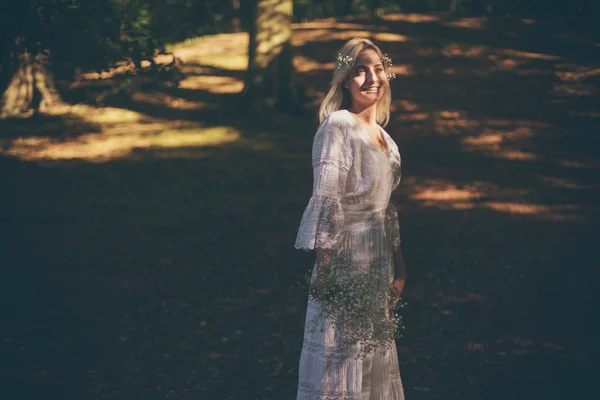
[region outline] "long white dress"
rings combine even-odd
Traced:
[[[376,145],[365,130],[346,109],[333,112],[320,126],[313,141],[312,158],[314,177],[312,196],[303,215],[295,245],[297,249],[311,250],[317,248],[336,250],[344,248],[351,253],[351,268],[359,270],[368,266],[380,268],[387,274],[389,285],[393,279],[393,250],[400,245],[400,238],[397,212],[390,200],[391,193],[399,185],[401,160],[397,145],[382,127],[381,130],[389,150],[387,154]],[[308,324],[318,315],[318,303],[309,295],[303,344],[299,368],[298,400],[403,400],[404,396],[395,344],[387,350],[379,350],[363,359],[356,357],[360,344],[350,348],[342,348],[336,345],[335,331],[328,319],[321,318],[316,329]]]

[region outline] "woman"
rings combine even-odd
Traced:
[[[378,268],[384,272],[387,286],[395,287],[395,295],[399,297],[407,279],[400,245],[399,227],[396,209],[389,201],[392,192],[400,183],[400,157],[397,146],[381,126],[388,123],[391,95],[388,79],[389,58],[369,40],[356,38],[346,43],[340,51],[330,89],[320,108],[319,117],[321,124],[313,141],[312,160],[314,174],[313,193],[302,219],[295,246],[299,249],[316,251],[316,263],[311,282],[311,293],[315,293],[322,283],[333,253],[345,250],[351,254],[350,269],[358,270],[367,266]],[[402,400],[404,396],[399,370],[395,342],[391,347],[379,348],[365,358],[356,357],[360,344],[350,347],[342,347],[336,343],[335,327],[329,319],[319,317],[319,302],[309,294],[303,346],[300,361],[297,400]],[[313,320],[317,317],[320,329],[308,329],[308,322]]]

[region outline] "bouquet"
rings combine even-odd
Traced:
[[[329,318],[336,331],[336,341],[340,347],[348,348],[360,344],[358,357],[362,358],[372,353],[378,348],[388,348],[401,336],[402,318],[398,311],[405,305],[400,299],[396,299],[396,293],[389,280],[388,272],[383,268],[375,266],[370,266],[363,271],[357,272],[350,272],[351,260],[349,254],[344,251],[332,255],[331,261],[319,271],[318,285],[309,277],[310,288],[309,293],[318,303],[320,307],[314,319],[310,321],[312,330],[325,318]]]

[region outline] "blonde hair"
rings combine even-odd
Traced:
[[[351,95],[347,89],[343,88],[343,85],[346,81],[350,72],[354,66],[358,55],[364,50],[373,49],[383,61],[383,53],[374,43],[367,39],[359,38],[355,38],[350,40],[340,49],[338,57],[344,59],[351,60],[350,65],[342,65],[335,68],[333,77],[330,83],[330,88],[321,105],[319,111],[319,122],[321,123],[332,113],[341,109],[348,109],[351,105],[352,100]],[[391,102],[391,92],[389,82],[385,78],[384,83],[385,90],[382,97],[377,104],[377,111],[376,120],[378,124],[385,127],[389,121],[390,115],[389,109]],[[383,62],[384,68],[387,75],[387,63]]]

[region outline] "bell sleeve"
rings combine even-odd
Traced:
[[[399,224],[398,216],[396,206],[391,202],[389,202],[386,212],[386,221],[388,225],[390,230],[393,250],[396,251],[400,248],[401,239],[400,235]]]
[[[318,248],[329,250],[336,249],[341,232],[344,226],[344,215],[341,202],[345,192],[345,187],[349,169],[352,163],[351,149],[348,140],[347,129],[341,121],[331,114],[317,132],[313,142],[312,155],[313,177],[313,190],[312,195],[302,217],[295,245],[295,249],[311,250]]]

